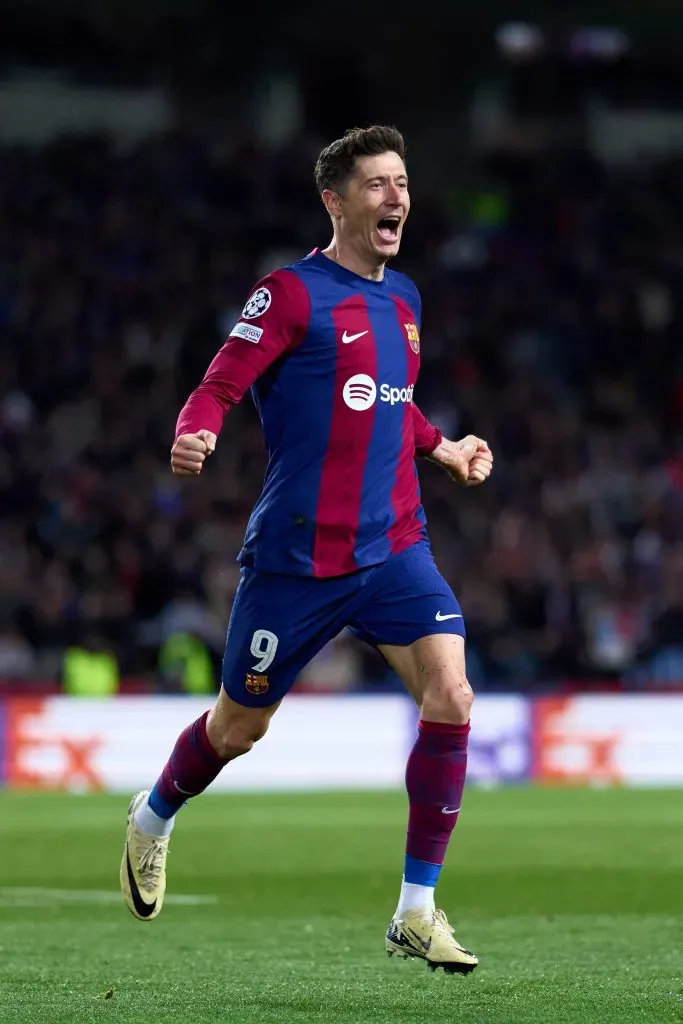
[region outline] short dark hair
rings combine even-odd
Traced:
[[[395,127],[375,125],[367,128],[352,128],[321,151],[314,170],[316,184],[320,194],[328,188],[341,194],[355,170],[355,162],[358,157],[379,155],[386,152],[395,152],[405,161],[405,143],[402,135]]]

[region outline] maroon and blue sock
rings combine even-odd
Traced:
[[[429,896],[418,892],[410,887],[425,887],[432,891],[438,880],[452,831],[458,819],[466,776],[469,724],[457,725],[420,721],[417,738],[408,760],[406,771],[406,784],[409,801],[409,814],[403,886],[398,910],[414,909]]]
[[[171,819],[188,799],[203,792],[218,775],[227,762],[220,758],[210,743],[206,730],[208,711],[180,734],[169,759],[148,797],[149,808],[161,819]]]

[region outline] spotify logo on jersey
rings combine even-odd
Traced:
[[[373,379],[367,374],[356,374],[347,381],[343,388],[343,398],[346,405],[350,408],[357,411],[362,411],[371,408],[376,400],[377,390],[376,385]]]
[[[357,374],[349,379],[343,387],[343,398],[346,405],[350,408],[357,411],[363,411],[372,407],[377,399],[377,387],[375,382],[368,374]],[[391,405],[402,404],[412,404],[414,384],[400,389],[384,383],[380,386],[379,393],[380,401]]]

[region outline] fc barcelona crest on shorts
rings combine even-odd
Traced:
[[[404,327],[406,331],[407,337],[411,347],[415,354],[419,353],[420,346],[419,337],[419,333],[417,325],[413,323],[404,323]]]
[[[257,695],[264,693],[269,689],[269,683],[267,675],[260,675],[247,673],[246,677],[245,684],[247,690],[251,693]]]

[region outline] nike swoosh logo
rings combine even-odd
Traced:
[[[126,856],[128,878],[134,906],[140,917],[147,918],[153,913],[156,908],[156,900],[151,904],[145,903],[140,894],[132,869],[128,852]]]
[[[342,344],[349,344],[369,333],[369,331],[367,330],[351,335],[347,334],[346,330],[345,330],[342,337]]]
[[[177,791],[183,795],[186,795],[190,797],[197,795],[196,793],[190,792],[183,789],[174,780],[173,783]]]
[[[460,807],[454,808],[447,807],[447,806],[442,808],[441,813],[444,814],[454,814],[459,812],[461,808]]]
[[[431,949],[432,941],[431,937],[426,942],[424,939],[411,929],[410,928],[410,933],[414,938],[421,945],[423,949],[427,952]]]
[[[443,621],[454,618],[462,618],[462,614],[452,613],[448,614],[444,614],[437,612],[435,617],[436,621]]]

